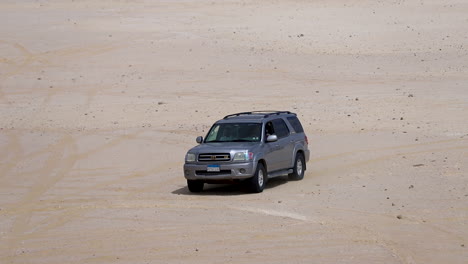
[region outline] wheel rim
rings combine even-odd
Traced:
[[[264,177],[263,170],[259,170],[258,173],[258,182],[259,186],[263,186],[264,182]]]
[[[297,162],[296,166],[296,170],[298,175],[302,175],[303,169],[302,163],[301,159],[298,159]]]

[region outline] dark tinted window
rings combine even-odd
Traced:
[[[291,125],[294,129],[296,133],[300,133],[304,132],[303,128],[298,118],[294,116],[295,117],[287,117],[287,119]]]
[[[285,137],[289,135],[289,130],[285,122],[281,119],[276,119],[272,121],[275,133],[279,139],[280,138]]]
[[[266,137],[270,135],[273,135],[274,133],[274,129],[272,123],[273,122],[268,122],[265,126],[265,131]]]

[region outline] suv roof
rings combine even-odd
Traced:
[[[236,118],[237,119],[262,119],[267,118],[274,115],[288,114],[289,115],[296,115],[296,114],[289,111],[252,111],[250,112],[242,112],[228,115],[223,118],[224,119]]]

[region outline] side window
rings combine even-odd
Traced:
[[[289,130],[287,126],[283,120],[281,119],[276,119],[272,121],[274,129],[275,132],[278,138],[282,138],[288,136],[289,134]]]
[[[267,124],[266,122],[265,129],[265,140],[269,135],[273,135],[274,134],[274,130],[273,127],[272,122],[268,122]]]
[[[287,117],[287,119],[295,131],[296,133],[300,133],[304,132],[303,128],[298,118],[294,116],[292,117]]]

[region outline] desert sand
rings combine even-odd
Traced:
[[[0,8],[0,263],[411,263],[468,263],[468,1],[442,0],[372,1],[361,0],[209,1],[200,0],[134,1],[115,0],[27,1],[2,0]],[[311,156],[304,180],[295,182],[282,178],[271,180],[262,194],[248,194],[242,185],[209,185],[202,194],[189,194],[182,171],[185,152],[196,144],[195,137],[206,133],[212,123],[229,113],[269,109],[294,111],[299,115],[308,136]]]

